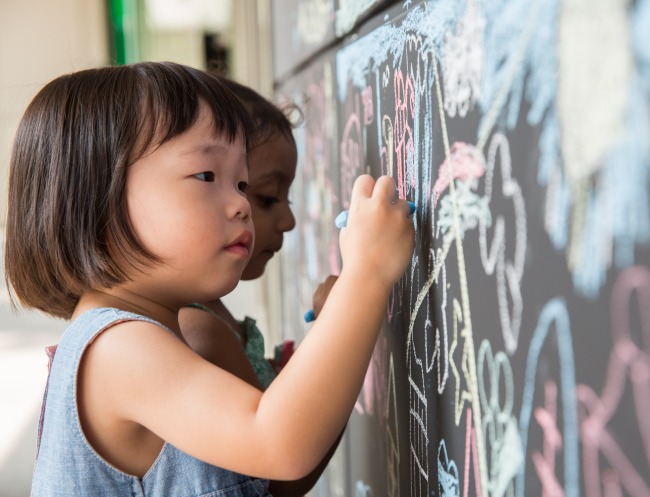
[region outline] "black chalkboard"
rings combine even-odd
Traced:
[[[295,133],[299,150],[298,176],[291,192],[298,228],[288,236],[283,256],[284,300],[283,318],[287,335],[299,339],[309,328],[298,319],[310,306],[313,289],[327,274],[339,271],[338,234],[332,220],[347,204],[353,179],[361,173],[390,174],[398,181],[400,196],[415,202],[416,249],[409,269],[392,293],[384,327],[343,444],[329,476],[317,495],[378,496],[650,496],[650,113],[650,0],[619,2],[608,0],[455,0],[386,2],[315,2],[295,0],[291,5],[329,4],[331,20],[345,5],[347,15],[356,3],[362,16],[347,32],[327,37],[276,75],[278,100],[292,100],[302,107],[305,119]],[[274,32],[274,52],[295,36],[291,29]],[[292,15],[281,2],[274,3],[274,17]]]

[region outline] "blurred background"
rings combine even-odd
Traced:
[[[224,68],[231,77],[254,88],[264,96],[272,99],[272,80],[270,0],[0,0],[0,254],[3,250],[8,164],[11,146],[18,121],[30,100],[45,83],[62,74],[91,67],[148,60],[169,60],[204,69],[214,64]],[[46,346],[56,343],[66,324],[41,314],[12,309],[4,280],[4,273],[1,267],[2,279],[0,286],[0,497],[29,497],[35,449],[36,428],[47,372]],[[263,278],[242,284],[225,299],[237,318],[245,314],[255,316],[262,330],[267,331],[267,345],[279,342],[279,316],[272,311],[281,307],[272,299],[279,294],[278,262],[272,260]]]

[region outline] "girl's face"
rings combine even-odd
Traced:
[[[231,144],[215,134],[210,110],[202,103],[196,123],[187,132],[165,143],[132,165],[127,174],[127,198],[129,214],[135,232],[145,247],[161,258],[163,262],[134,275],[130,289],[143,293],[171,306],[216,299],[234,289],[251,255],[254,235],[250,207],[244,192],[248,179],[245,147],[241,140]]]
[[[280,133],[276,133],[270,139],[253,149],[249,155],[249,185],[247,196],[251,205],[256,237],[255,245],[251,258],[242,275],[242,279],[247,280],[258,278],[263,274],[266,264],[282,246],[284,233],[295,227],[295,219],[291,210],[288,196],[290,187],[295,177],[297,157],[295,143]]]

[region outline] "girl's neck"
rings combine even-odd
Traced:
[[[245,343],[245,337],[236,319],[220,299],[219,299],[201,304],[207,307],[227,325],[232,329],[232,331],[238,335],[243,343]]]
[[[89,292],[81,296],[71,319],[73,319],[85,312],[95,308],[115,308],[149,317],[159,322],[171,330],[180,337],[182,337],[178,321],[178,311],[171,308],[161,303],[150,300],[124,289],[112,289],[108,290],[98,290]]]
[[[211,301],[201,304],[211,309],[215,313],[221,317],[225,319],[231,318],[234,319],[232,315],[220,298],[216,300]]]

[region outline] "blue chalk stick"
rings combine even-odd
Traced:
[[[314,321],[316,318],[314,311],[311,309],[305,313],[304,318],[305,322],[309,323],[310,322]]]
[[[337,228],[341,229],[347,225],[348,214],[348,210],[343,210],[345,211],[340,212],[335,219],[334,223]]]
[[[340,213],[336,217],[334,222],[336,227],[340,229],[344,228],[347,224],[348,214],[349,210],[345,210]],[[411,215],[415,212],[416,208],[415,203],[408,201],[409,207],[409,215]]]

